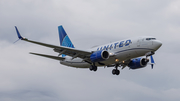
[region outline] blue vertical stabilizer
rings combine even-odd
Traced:
[[[60,41],[60,45],[63,46],[73,48],[75,48],[68,36],[65,31],[63,27],[61,26],[63,25],[59,26],[58,25],[59,37]],[[63,53],[62,57],[66,56],[64,54]]]

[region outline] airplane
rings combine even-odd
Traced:
[[[22,37],[18,30],[18,29],[15,25],[16,32],[19,39],[17,40],[21,40],[32,43],[51,48],[56,52],[59,54],[56,56],[49,55],[30,52],[30,54],[36,55],[60,61],[60,64],[72,67],[79,68],[89,68],[90,71],[97,71],[97,67],[114,67],[113,71],[112,69],[112,74],[115,75],[119,75],[121,71],[117,68],[119,67],[123,69],[126,67],[129,67],[129,69],[136,69],[143,68],[147,66],[147,64],[150,64],[153,70],[153,66],[155,63],[153,57],[152,57],[158,49],[162,46],[162,42],[158,40],[154,37],[148,36],[143,36],[131,38],[129,38],[122,40],[114,42],[109,43],[104,45],[97,46],[86,50],[76,49],[68,36],[65,31],[62,25],[61,24],[58,28],[60,44],[60,46],[48,44],[31,40],[30,40],[26,38]],[[150,56],[151,63],[149,63],[149,58]]]

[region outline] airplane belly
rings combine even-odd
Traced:
[[[86,62],[79,62],[65,61],[61,61],[60,64],[61,64],[72,67],[79,68],[89,68],[90,64],[89,64]]]

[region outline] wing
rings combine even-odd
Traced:
[[[58,46],[44,43],[30,40],[26,38],[22,37],[18,30],[16,26],[15,27],[17,34],[18,38],[24,41],[36,44],[47,47],[52,48],[54,51],[59,53],[59,55],[64,54],[72,57],[73,60],[74,58],[78,57],[87,61],[88,61],[89,58],[92,53],[91,51],[78,50],[78,49],[61,46]],[[46,57],[53,58],[58,58],[56,57],[51,57],[47,55],[34,53],[30,53],[33,54]]]

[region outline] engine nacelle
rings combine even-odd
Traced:
[[[142,68],[146,66],[148,62],[145,58],[136,58],[132,60],[131,61],[128,65],[131,69],[135,69]]]
[[[109,58],[109,54],[108,51],[102,50],[98,51],[97,51],[91,54],[90,58],[92,62],[98,62],[103,61]]]

